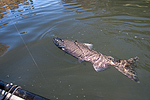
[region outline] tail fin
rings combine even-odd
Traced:
[[[137,74],[135,70],[136,65],[135,62],[138,61],[139,58],[137,57],[133,58],[131,58],[127,60],[122,60],[116,61],[115,66],[116,69],[131,79],[137,82],[138,83],[140,83],[139,78],[138,80]]]

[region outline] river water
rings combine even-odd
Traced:
[[[0,80],[13,83],[19,85],[24,89],[52,100],[150,100],[150,0],[134,0],[130,1],[124,0],[45,0],[1,0],[0,3]],[[137,56],[141,59],[137,62],[137,66],[136,70],[141,83],[136,83],[128,78],[111,66],[112,68],[102,72],[96,72],[92,66],[92,64],[88,62],[79,63],[78,60],[58,49],[52,42],[52,38],[57,36],[63,38],[77,40],[81,42],[91,43],[95,46],[93,49],[107,55],[113,56],[116,59],[128,59]]]

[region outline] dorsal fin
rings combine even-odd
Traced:
[[[93,44],[85,43],[83,44],[85,45],[90,49],[92,49],[93,48]]]

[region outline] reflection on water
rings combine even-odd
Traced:
[[[127,42],[128,43],[133,44],[142,49],[146,49],[143,51],[147,51],[144,57],[147,58],[147,56],[150,56],[150,52],[149,54],[150,48],[150,44],[149,46],[150,40],[150,34],[149,36],[150,28],[150,17],[149,19],[150,13],[150,1],[148,0],[143,0],[142,4],[141,1],[132,2],[124,0],[120,1],[114,0],[116,1],[110,0],[75,0],[77,1],[71,0],[62,0],[64,8],[64,12],[74,12],[78,14],[82,13],[80,14],[83,16],[79,16],[74,19],[81,21],[86,24],[92,26],[94,26],[101,29],[99,30],[102,31],[107,35],[108,35],[117,40],[121,39]],[[146,60],[144,62],[141,58],[141,60],[146,66],[140,66],[143,68],[147,70],[148,71],[150,71],[150,68],[146,65],[149,65]]]
[[[1,56],[6,52],[9,47],[10,46],[5,45],[7,44],[0,43],[0,56]]]
[[[32,0],[1,0],[0,3],[0,19],[3,19],[3,18],[11,15],[8,15],[10,12],[16,16],[14,17],[17,17],[24,14],[20,13],[15,14],[16,12],[20,12],[28,10],[34,9],[33,2]],[[0,27],[8,24],[10,22],[5,22],[2,20],[1,23],[3,24],[0,24]]]
[[[87,12],[91,12],[91,11],[95,13],[96,15],[96,13],[100,15],[101,14],[105,13],[106,12],[106,8],[107,8],[110,2],[109,0],[103,0],[105,1],[101,0],[102,1],[96,0],[76,0],[76,2],[69,0],[62,0],[62,2],[65,8],[64,11],[67,12],[73,12],[80,13]],[[94,11],[98,11],[99,12],[94,12]]]
[[[72,12],[74,11],[78,13],[87,12],[87,11],[91,11],[96,15],[103,16],[105,14],[108,16],[117,15],[115,14],[124,15],[136,15],[145,17],[149,17],[150,8],[149,10],[150,4],[149,6],[150,1],[146,0],[143,0],[143,3],[139,2],[141,1],[132,2],[123,0],[121,1],[104,0],[76,0],[76,2],[73,1],[75,0],[62,0],[62,4],[63,3],[65,7],[65,11],[72,11]],[[139,12],[141,13],[138,13]]]

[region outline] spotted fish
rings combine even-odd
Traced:
[[[139,83],[140,82],[137,76],[137,74],[135,70],[136,64],[135,66],[135,62],[139,59],[138,57],[132,58],[131,58],[128,60],[121,60],[115,61],[113,57],[104,55],[101,53],[94,50],[92,50],[92,46],[94,45],[87,43],[82,43],[77,41],[64,39],[61,39],[57,37],[53,38],[53,41],[56,46],[65,52],[73,56],[79,60],[80,62],[83,61],[88,61],[92,63],[94,68],[97,72],[106,70],[107,69],[111,66],[110,65],[114,66],[116,69],[131,79]]]

